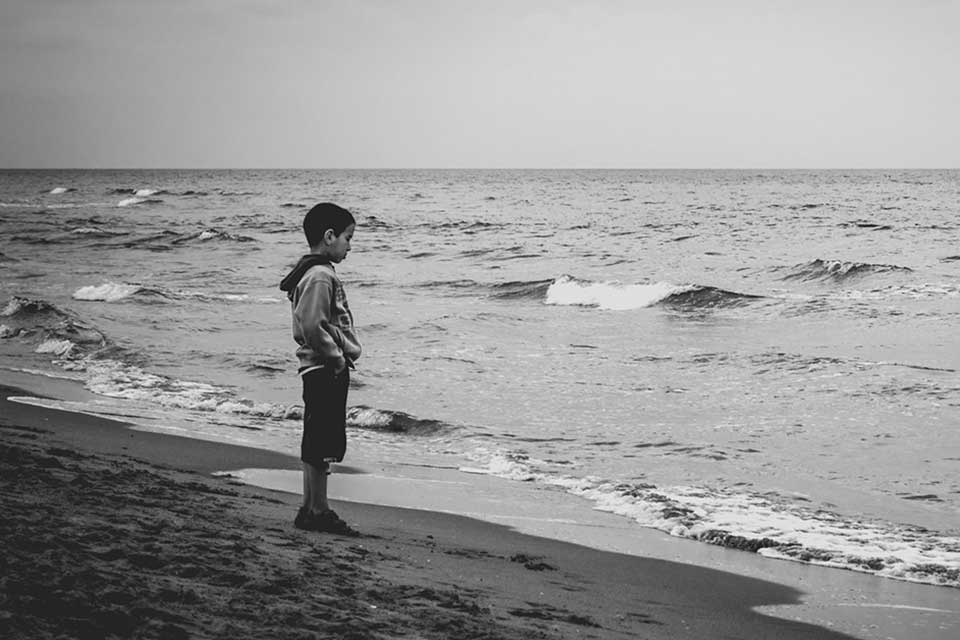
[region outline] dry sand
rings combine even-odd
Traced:
[[[298,468],[297,459],[265,451],[126,429],[121,423],[6,401],[6,396],[24,393],[0,386],[0,638],[559,638],[834,639],[847,637],[827,629],[760,615],[750,608],[758,605],[796,602],[800,594],[790,587],[704,568],[607,552],[520,534],[499,525],[438,513],[342,502],[334,506],[362,535],[350,538],[298,531],[291,525],[300,497],[239,484],[210,474],[223,468]]]

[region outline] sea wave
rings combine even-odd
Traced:
[[[758,295],[734,292],[714,287],[697,285],[692,285],[686,290],[676,292],[670,295],[664,302],[667,306],[689,309],[708,309],[726,307],[735,307],[756,300],[763,299]]]
[[[142,288],[138,285],[119,284],[110,282],[102,285],[82,287],[73,293],[72,297],[77,300],[96,301],[106,301],[110,302],[120,300],[131,296],[139,292]]]
[[[117,203],[117,207],[123,207],[134,206],[144,204],[155,204],[162,203],[164,200],[157,198],[152,198],[137,196],[126,198]]]
[[[76,316],[44,300],[32,299],[13,296],[1,312],[0,316],[5,317],[10,325],[6,324],[8,337],[15,335],[32,340],[37,343],[37,353],[53,353],[60,356],[87,353],[106,347],[109,343],[105,335]],[[68,347],[67,341],[74,345]]]
[[[17,337],[26,344],[33,342],[35,353],[50,355],[53,363],[63,370],[76,373],[91,392],[104,396],[132,400],[160,406],[233,415],[280,419],[302,417],[302,410],[269,403],[259,403],[237,396],[231,389],[210,384],[185,381],[153,374],[130,362],[137,357],[114,345],[98,330],[83,323],[73,315],[45,301],[13,298],[0,313],[5,319],[3,334],[9,338]]]
[[[135,188],[121,187],[108,190],[108,194],[119,195],[131,195],[144,198],[156,195],[169,193],[166,190],[149,188]]]
[[[167,239],[170,244],[176,245],[193,242],[227,241],[232,242],[239,242],[243,243],[256,242],[252,237],[234,234],[214,228],[204,228],[198,231],[183,233],[170,232]]]
[[[625,284],[614,281],[595,281],[581,280],[565,275],[548,285],[545,303],[553,305],[569,305],[594,307],[606,310],[626,310],[644,308],[660,304],[683,308],[712,308],[738,305],[760,296],[737,293],[713,287],[692,284],[680,285],[664,282],[649,284]]]
[[[481,465],[460,467],[462,471],[554,486],[592,501],[596,509],[630,518],[642,526],[663,531],[671,535],[782,559],[859,571],[901,580],[960,588],[960,537],[938,533],[919,527],[851,518],[778,495],[740,492],[704,487],[659,487],[651,484],[614,482],[593,477],[579,478],[544,470],[543,463],[518,452],[479,451],[471,454]]]
[[[896,265],[867,263],[853,261],[816,259],[810,262],[787,268],[788,272],[781,278],[785,280],[826,281],[843,282],[876,274],[896,272],[912,272],[910,268]],[[784,268],[777,268],[778,271]]]
[[[511,281],[492,285],[492,297],[507,300],[526,299],[541,300],[545,299],[551,286],[558,282],[554,280],[539,280],[537,281]]]
[[[105,335],[70,313],[46,301],[14,297],[0,312],[5,321],[0,326],[0,338],[32,338],[32,347],[36,353],[49,355],[60,368],[80,375],[89,390],[99,395],[194,411],[281,420],[302,419],[302,407],[255,401],[237,396],[232,389],[211,384],[186,381],[155,374],[131,362],[136,357],[109,342]],[[435,433],[450,427],[438,420],[422,419],[400,411],[381,410],[360,405],[349,408],[347,419],[348,425],[354,428],[385,432],[424,435]],[[137,285],[108,284],[79,290],[80,294],[96,300],[121,299],[136,295],[145,289]]]
[[[45,354],[53,354],[60,357],[64,357],[70,354],[77,345],[69,339],[56,339],[54,338],[45,340],[36,347],[35,352]]]
[[[99,285],[92,285],[79,288],[71,295],[74,300],[97,302],[116,302],[129,299],[134,299],[144,302],[161,302],[167,300],[195,300],[207,302],[242,302],[273,303],[278,302],[280,298],[262,297],[256,297],[243,293],[213,292],[206,292],[183,290],[170,290],[159,287],[150,287],[133,283],[123,283],[107,282]]]
[[[415,435],[430,435],[449,428],[449,426],[437,420],[422,419],[400,411],[381,410],[362,405],[356,405],[347,410],[347,425],[355,428]]]
[[[90,227],[80,227],[71,229],[70,233],[83,236],[92,237],[111,237],[123,235],[127,235],[129,232],[121,230],[105,229],[98,227],[88,226]]]
[[[479,220],[453,220],[440,223],[425,223],[420,226],[427,226],[434,230],[455,230],[469,234],[473,234],[478,232],[503,229],[505,224]]]
[[[116,247],[128,249],[140,249],[157,252],[164,251],[169,251],[184,245],[203,244],[211,244],[220,242],[231,243],[256,243],[256,239],[251,237],[232,233],[213,228],[203,228],[203,229],[184,232],[165,230],[136,237],[123,238],[118,242],[107,242],[103,246]]]
[[[42,340],[35,348],[35,352],[52,356],[54,363],[64,370],[80,376],[88,390],[102,396],[132,401],[169,408],[205,413],[283,421],[303,419],[303,408],[299,405],[284,405],[267,402],[258,402],[238,396],[231,388],[205,383],[182,380],[152,373],[140,366],[124,361],[123,350],[115,348],[103,349],[93,353],[85,353],[78,342],[53,336]],[[430,435],[453,428],[441,421],[419,418],[401,411],[383,410],[361,405],[349,407],[347,414],[347,426],[356,429],[410,435]],[[233,425],[245,428],[259,428],[239,422]],[[103,357],[114,354],[120,358]],[[5,334],[8,326],[1,325]]]
[[[269,403],[258,403],[235,395],[230,389],[211,384],[185,381],[149,373],[140,367],[116,360],[86,358],[60,364],[67,370],[83,372],[86,386],[92,392],[109,397],[147,402],[166,407],[267,418],[282,419],[295,417],[296,413],[290,407]]]
[[[200,231],[194,234],[188,234],[181,239],[174,242],[184,242],[192,240],[197,240],[203,242],[211,240],[225,240],[239,242],[255,242],[255,239],[251,237],[228,233],[214,228],[208,228]]]

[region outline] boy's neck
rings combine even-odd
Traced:
[[[324,259],[330,260],[329,254],[325,247],[311,247],[308,255],[314,255]]]

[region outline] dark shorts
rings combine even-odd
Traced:
[[[303,435],[301,445],[301,460],[316,467],[321,467],[323,463],[343,461],[346,449],[346,403],[349,384],[349,370],[345,369],[340,375],[334,375],[330,369],[325,368],[306,373],[302,376],[304,409],[303,424]]]

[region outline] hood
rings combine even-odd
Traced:
[[[294,290],[302,278],[310,268],[317,265],[330,264],[329,259],[323,256],[312,254],[308,254],[301,257],[299,261],[290,272],[284,277],[279,286],[281,290],[288,293]]]

